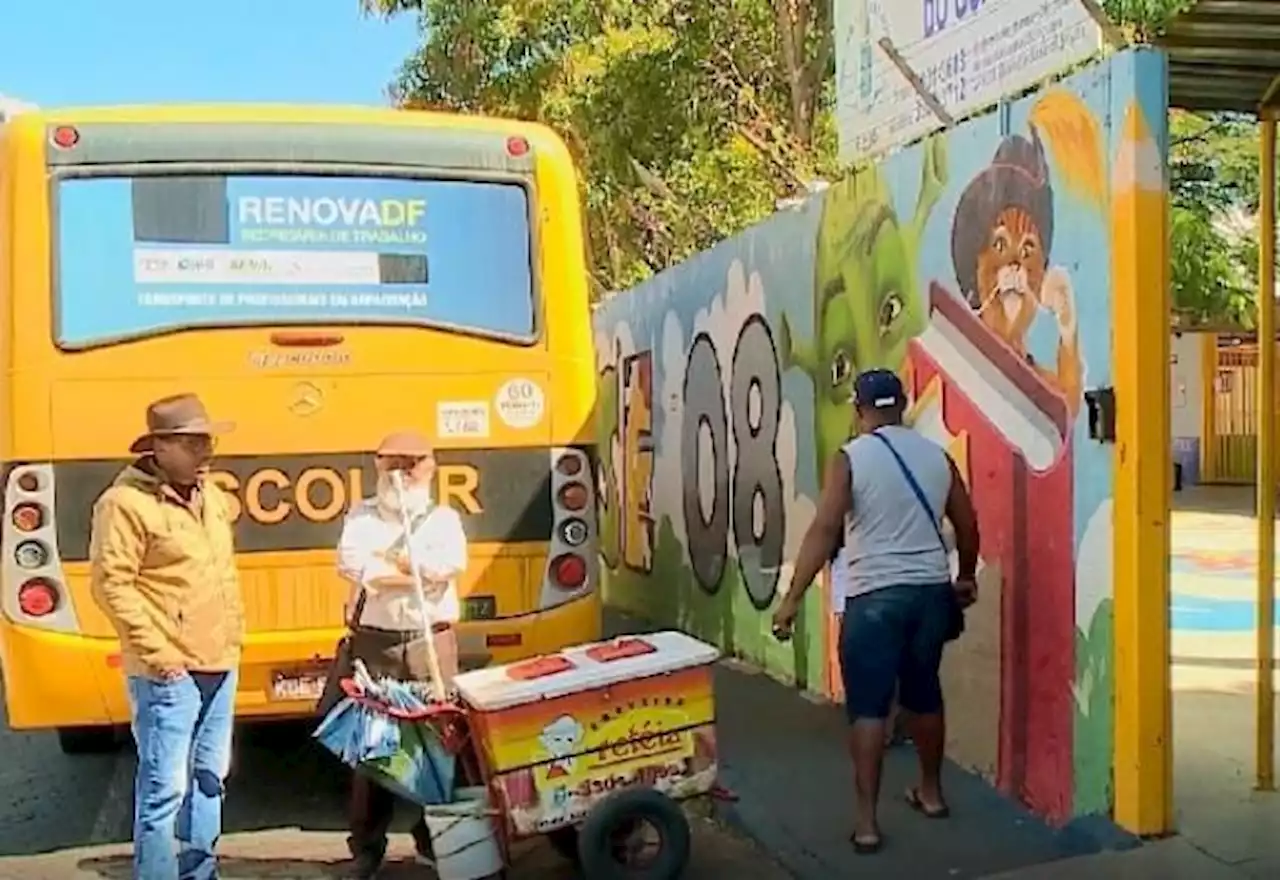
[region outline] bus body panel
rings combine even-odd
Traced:
[[[14,537],[7,538],[0,590],[0,651],[11,726],[24,728],[119,724],[128,718],[113,629],[88,592],[88,524],[93,500],[128,461],[127,446],[141,432],[145,403],[166,394],[194,390],[216,418],[236,421],[236,430],[220,440],[211,478],[236,497],[238,562],[248,617],[238,708],[247,717],[271,717],[308,712],[310,701],[272,698],[272,677],[285,671],[321,669],[342,632],[341,614],[351,588],[335,575],[334,548],[346,509],[373,489],[371,447],[386,430],[414,426],[432,437],[438,448],[437,497],[462,513],[472,555],[458,587],[464,606],[463,636],[501,663],[601,636],[594,550],[594,365],[577,181],[564,143],[542,126],[503,120],[359,108],[205,106],[71,109],[22,115],[0,129],[0,347],[10,381],[0,383],[5,429],[0,438],[7,505],[15,502],[12,475],[39,471],[54,522],[40,536],[54,547],[63,607],[44,620],[26,618],[14,598],[24,575],[12,565]],[[380,180],[453,180],[467,193],[469,181],[512,180],[527,188],[532,331],[524,338],[495,337],[485,330],[511,318],[491,309],[478,329],[334,318],[146,327],[118,338],[66,331],[88,294],[81,265],[80,298],[60,313],[77,282],[66,260],[89,259],[64,229],[86,182],[120,181],[104,188],[140,194],[156,174],[173,176],[161,189],[237,186],[246,176],[264,182],[333,179],[341,186],[378,188]],[[588,556],[587,580],[579,589],[557,589],[550,570],[566,552]],[[527,407],[505,420],[498,411],[502,394],[532,385],[541,392],[534,419]],[[592,497],[589,509],[567,514],[557,500],[566,482],[582,479]],[[566,545],[560,528],[571,515],[590,524],[590,544]],[[340,271],[370,271],[358,258],[323,258]],[[72,150],[54,146],[61,126],[73,126],[79,139]],[[576,477],[554,471],[563,457],[584,462]],[[483,402],[488,415],[483,431],[473,420]],[[316,260],[308,253],[299,265],[315,274]]]

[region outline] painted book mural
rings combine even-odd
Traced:
[[[1127,197],[1134,169],[1148,156],[1160,187],[1165,73],[1156,56],[1134,50],[852,174],[797,210],[788,211],[606,303],[596,315],[603,549],[609,602],[632,613],[688,631],[803,687],[838,699],[829,592],[812,589],[795,639],[783,645],[769,635],[769,619],[814,509],[822,468],[855,429],[850,380],[863,369],[886,366],[901,373],[912,397],[910,424],[947,448],[972,491],[983,533],[979,603],[969,612],[967,633],[949,648],[945,671],[952,756],[1053,821],[1110,809],[1112,718],[1111,527],[1112,447],[1090,435],[1086,390],[1110,386],[1112,277],[1131,255],[1111,253],[1112,206]],[[1156,198],[1151,221],[1162,223]]]

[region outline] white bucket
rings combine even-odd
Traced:
[[[432,842],[436,870],[439,880],[477,880],[497,874],[504,868],[502,857],[490,811],[487,791],[484,787],[460,788],[453,803],[429,806],[424,811],[424,817]]]

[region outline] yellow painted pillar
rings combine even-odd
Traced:
[[[1114,817],[1119,825],[1138,835],[1158,835],[1173,831],[1169,606],[1169,516],[1172,480],[1170,390],[1170,310],[1167,200],[1161,156],[1150,126],[1135,101],[1126,111],[1121,147],[1113,162],[1111,210],[1113,353],[1117,433],[1114,463],[1113,567],[1115,642]]]
[[[1258,312],[1258,366],[1257,405],[1258,409],[1257,484],[1256,488],[1258,540],[1256,640],[1256,787],[1263,791],[1274,791],[1274,694],[1273,683],[1275,606],[1275,528],[1276,450],[1275,387],[1276,375],[1275,277],[1276,221],[1276,119],[1272,111],[1264,110],[1261,126],[1260,165],[1259,273]]]
[[[1200,357],[1201,377],[1201,399],[1200,482],[1205,483],[1216,481],[1218,475],[1217,464],[1216,384],[1218,353],[1218,337],[1216,333],[1203,333],[1201,337],[1201,353]]]

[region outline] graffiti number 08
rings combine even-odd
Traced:
[[[739,567],[750,602],[759,609],[767,608],[775,596],[784,547],[786,513],[776,448],[781,408],[781,385],[775,346],[767,324],[759,315],[752,315],[743,326],[734,346],[727,406],[718,353],[710,336],[702,332],[695,337],[686,363],[682,441],[683,507],[690,564],[700,585],[711,594],[719,590],[727,557],[730,525],[736,544]],[[736,450],[731,463],[728,448],[730,434]]]

